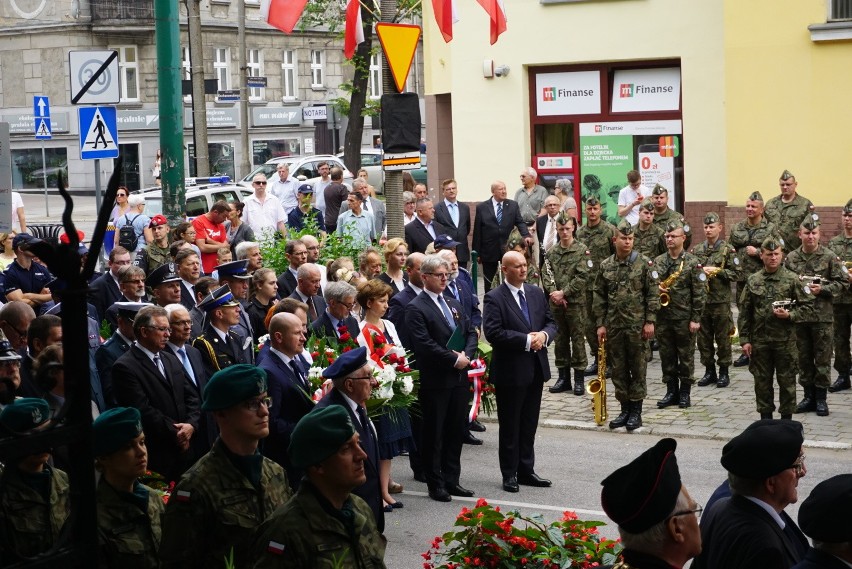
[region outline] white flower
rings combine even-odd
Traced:
[[[376,396],[381,399],[391,399],[394,394],[392,381],[391,383],[381,384],[376,391]]]
[[[396,378],[396,374],[390,365],[378,370],[376,376],[378,381],[383,388],[386,385],[392,385]]]
[[[319,367],[311,367],[310,369],[309,367],[308,375],[310,379],[318,379],[322,377],[323,368]]]
[[[266,343],[269,339],[269,334],[266,334],[258,338],[258,340],[257,345],[260,346]]]
[[[406,376],[402,378],[403,389],[402,390],[403,394],[407,395],[411,393],[413,389],[414,383],[412,377]]]

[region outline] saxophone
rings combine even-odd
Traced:
[[[588,382],[587,389],[587,393],[592,396],[592,404],[595,421],[597,425],[603,425],[607,419],[606,386],[606,370],[607,366],[606,357],[606,337],[600,341],[598,352],[598,373],[597,378]]]
[[[668,276],[665,280],[661,282],[659,286],[666,289],[670,288],[680,276],[683,270],[684,261],[682,260],[677,270]],[[664,307],[670,303],[671,299],[669,292],[660,292],[660,305]]]
[[[539,243],[542,254],[544,269],[546,272],[547,276],[554,284],[555,290],[558,290],[558,285],[553,271],[552,266],[547,256],[547,252],[543,244]],[[542,280],[542,288],[546,288],[543,285],[543,277]]]

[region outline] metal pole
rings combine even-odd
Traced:
[[[404,211],[402,195],[402,171],[384,171],[384,192],[386,201],[387,217],[387,228],[388,238],[404,237]],[[395,93],[396,89],[389,66],[384,54],[380,52],[382,75],[382,93]],[[381,22],[392,22],[397,10],[397,0],[381,0],[380,6],[381,12]]]
[[[42,161],[43,183],[44,195],[45,203],[46,217],[50,217],[47,186],[46,159],[45,143],[42,141],[41,149],[42,153]]]
[[[241,152],[240,169],[238,179],[248,174],[251,169],[250,157],[252,152],[249,146],[248,127],[248,96],[247,79],[248,75],[246,35],[245,22],[246,17],[245,8],[245,0],[238,0],[237,4],[238,8],[238,46],[239,52],[238,63],[239,67],[240,115],[240,128]]]
[[[192,86],[193,143],[195,158],[195,172],[198,177],[210,177],[210,168],[206,111],[206,99],[204,83],[202,32],[199,0],[186,0],[187,12],[187,25],[189,40],[190,66],[190,74]]]
[[[102,192],[100,174],[100,159],[94,159],[94,180],[96,203],[96,210],[100,211],[102,200]]]

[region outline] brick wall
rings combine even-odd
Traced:
[[[724,233],[728,235],[731,227],[746,217],[744,206],[729,206],[727,202],[715,201],[705,202],[686,202],[685,207],[685,217],[693,229],[693,244],[703,241],[703,217],[706,212],[715,211],[721,215],[725,226]],[[830,207],[818,208],[814,211],[819,214],[821,222],[821,240],[824,245],[832,238],[842,231],[842,205]]]

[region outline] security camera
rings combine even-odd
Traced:
[[[496,77],[504,77],[509,75],[510,69],[508,65],[501,65],[499,66],[498,66],[494,69],[494,73]]]

